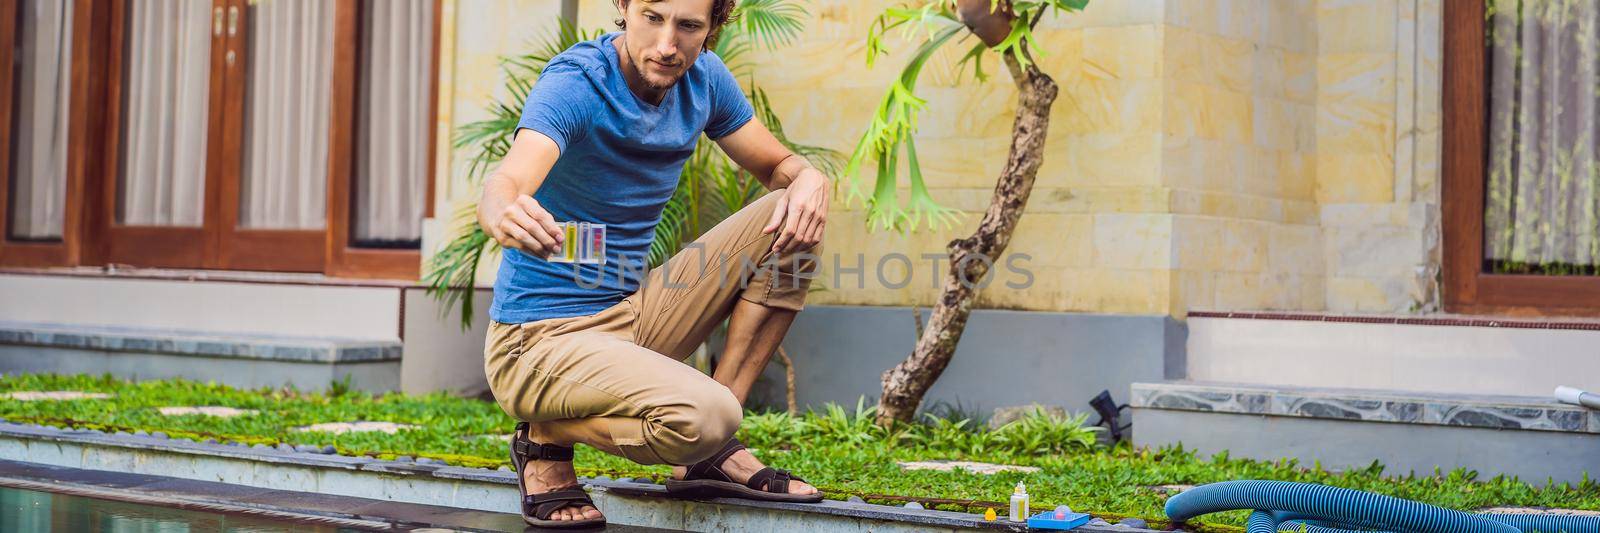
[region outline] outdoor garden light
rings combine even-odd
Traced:
[[[1124,425],[1120,423],[1120,412],[1130,406],[1124,404],[1118,406],[1111,396],[1108,390],[1103,390],[1089,402],[1092,408],[1099,414],[1100,418],[1094,425],[1103,425],[1107,427],[1114,443],[1123,439],[1123,432],[1131,427],[1131,423]]]

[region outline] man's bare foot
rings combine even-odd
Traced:
[[[748,482],[751,476],[762,470],[765,466],[746,449],[740,449],[719,467],[736,482],[742,484]],[[812,485],[796,479],[789,482],[788,489],[788,494],[809,495],[819,492]],[[681,466],[674,466],[672,475],[674,479],[682,480],[687,474],[687,467]]]
[[[579,487],[578,481],[572,463],[567,461],[536,461],[527,462],[524,469],[524,481],[529,494],[538,494]],[[604,518],[602,514],[594,507],[590,505],[562,507],[550,514],[549,520],[567,521]]]

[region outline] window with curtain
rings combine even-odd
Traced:
[[[1600,275],[1600,159],[1600,75],[1600,2],[1494,0],[1488,2],[1487,41],[1489,62],[1488,177],[1485,211],[1485,259],[1490,272],[1559,275]]]
[[[329,110],[333,70],[334,2],[323,0],[275,0],[251,5],[248,62],[245,96],[245,141],[238,225],[250,229],[323,229],[326,225],[326,209],[329,135]]]
[[[63,236],[68,139],[68,105],[71,90],[70,71],[72,12],[70,2],[59,0],[20,0],[17,14],[17,38],[13,68],[14,88],[10,181],[8,237],[15,240],[58,240]]]
[[[362,38],[363,60],[361,64],[351,228],[353,243],[358,246],[415,248],[419,246],[427,183],[429,142],[432,65],[433,0],[367,0],[363,3]]]
[[[124,225],[194,227],[203,225],[210,79],[211,0],[131,0],[127,5],[122,114],[122,148],[117,220]]]

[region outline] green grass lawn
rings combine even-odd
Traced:
[[[838,500],[855,494],[875,503],[922,502],[926,507],[973,512],[992,506],[1002,513],[1012,488],[1019,480],[1027,484],[1035,507],[1046,509],[1062,504],[1109,519],[1134,515],[1164,525],[1162,507],[1169,491],[1155,487],[1194,485],[1234,479],[1267,479],[1310,482],[1364,490],[1464,510],[1500,505],[1600,510],[1600,484],[1587,478],[1581,484],[1531,483],[1509,478],[1480,479],[1469,471],[1406,473],[1386,472],[1381,465],[1338,473],[1288,460],[1269,462],[1197,455],[1180,449],[1140,450],[1094,446],[1094,430],[1081,427],[1082,419],[1056,420],[1039,414],[996,431],[950,418],[929,417],[926,422],[888,431],[873,426],[870,409],[836,407],[799,416],[776,413],[748,413],[739,436],[767,463],[796,472]],[[17,375],[0,377],[0,392],[27,390],[68,390],[111,393],[111,399],[58,401],[0,401],[0,417],[10,421],[117,431],[162,431],[174,438],[269,444],[333,445],[344,455],[428,457],[463,466],[495,468],[507,464],[505,441],[477,436],[509,434],[514,422],[490,402],[444,396],[373,395],[339,391],[317,394],[281,389],[244,390],[186,381],[128,382],[107,377]],[[577,464],[580,475],[663,478],[669,470],[661,466],[642,466],[579,446]],[[969,460],[1040,467],[1040,473],[980,475],[966,472],[905,471],[896,462],[933,459]],[[297,433],[293,428],[319,422],[388,421],[419,426],[393,435],[378,433]],[[197,415],[168,417],[156,412],[163,406],[222,406],[257,410],[260,414],[223,419]],[[1244,512],[1210,515],[1205,523],[1220,530],[1243,524]]]

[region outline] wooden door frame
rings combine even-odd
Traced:
[[[224,97],[222,148],[220,155],[221,171],[217,174],[218,206],[215,232],[212,236],[217,254],[213,256],[216,268],[232,270],[257,270],[303,272],[322,272],[326,260],[325,245],[327,227],[315,230],[270,229],[244,229],[239,227],[244,168],[243,154],[245,138],[245,99],[250,81],[248,68],[253,59],[249,44],[251,35],[251,12],[246,0],[225,0],[231,9],[240,12],[237,31],[228,30],[227,51],[235,53],[236,60],[224,66],[228,80]],[[335,26],[341,23],[352,0],[335,0]],[[341,74],[340,65],[334,64],[333,77],[336,81]],[[333,160],[342,156],[331,149],[331,138],[328,159]],[[326,174],[325,183],[332,183],[336,177]]]
[[[89,133],[103,111],[94,95],[104,84],[104,77],[96,75],[104,65],[105,50],[92,45],[91,36],[104,31],[105,3],[91,0],[72,0],[73,13],[69,81],[71,85],[68,100],[68,146],[83,149],[69,149],[67,154],[63,214],[63,231],[60,239],[51,241],[19,241],[10,239],[10,193],[13,177],[14,81],[14,60],[17,24],[22,2],[18,0],[0,0],[0,66],[0,124],[0,266],[27,267],[75,266],[84,257],[84,194],[86,177],[94,171],[99,161],[86,155],[98,152],[97,136]]]
[[[227,81],[222,69],[226,36],[211,32],[207,117],[207,136],[202,225],[193,227],[131,226],[119,224],[117,215],[124,154],[123,134],[125,77],[127,52],[128,0],[111,1],[103,17],[107,31],[97,34],[97,47],[106,50],[103,90],[98,93],[105,110],[104,117],[92,129],[99,130],[103,149],[97,152],[101,161],[88,190],[100,192],[87,196],[83,202],[90,214],[88,239],[96,253],[85,259],[84,264],[108,264],[131,263],[139,266],[177,268],[214,268],[216,203],[219,142],[215,133],[222,130],[222,99]],[[213,0],[213,11],[226,5],[227,0]]]
[[[352,14],[337,19],[335,51],[335,78],[331,116],[330,154],[341,154],[330,158],[329,177],[340,177],[329,181],[327,261],[324,271],[330,276],[418,280],[421,274],[421,249],[386,249],[356,247],[352,235],[352,219],[356,212],[355,200],[357,172],[354,154],[359,127],[357,123],[362,81],[360,75],[364,38],[360,0],[340,4],[339,9],[350,9]],[[438,114],[439,49],[442,8],[442,0],[431,0],[432,14],[429,96],[427,158],[423,218],[432,218],[435,186],[436,130],[434,126]]]
[[[1444,253],[1444,304],[1447,312],[1474,314],[1560,315],[1600,315],[1600,277],[1501,274],[1484,271],[1484,219],[1488,142],[1487,126],[1488,98],[1487,90],[1488,58],[1485,43],[1484,0],[1453,0],[1444,4],[1443,89],[1443,124],[1442,198]]]

